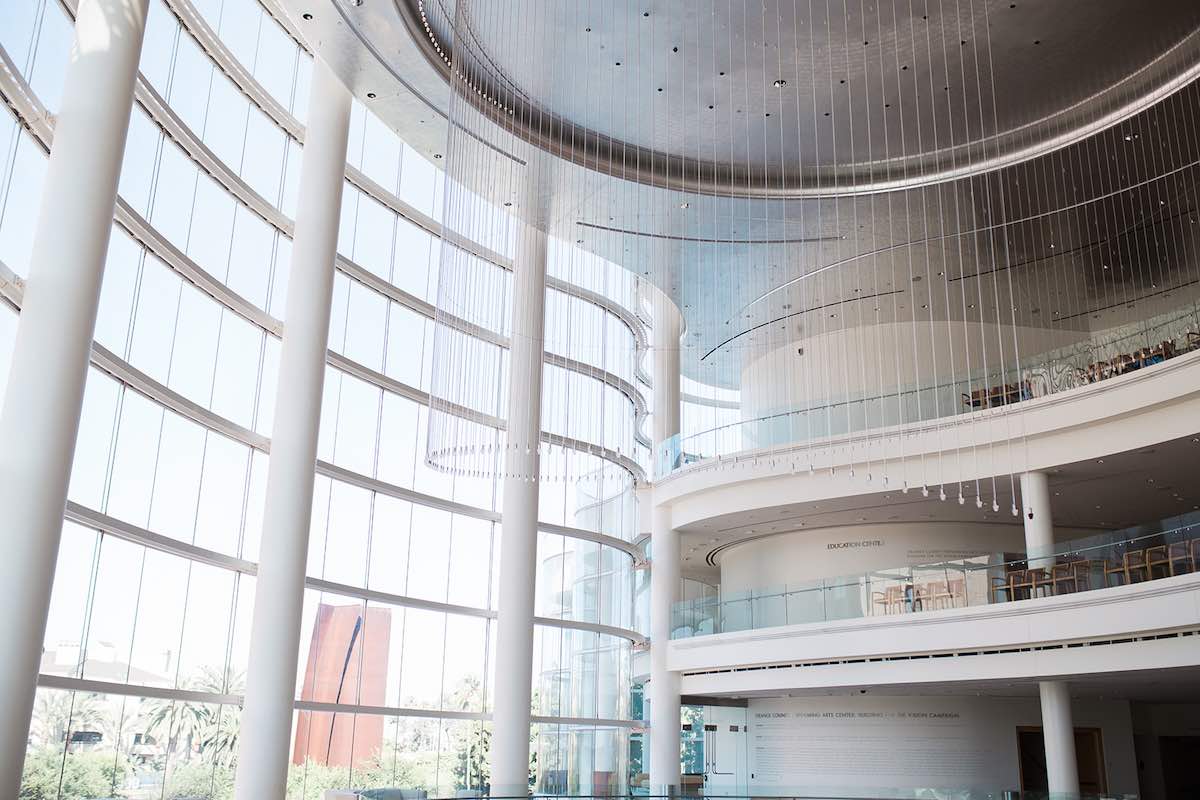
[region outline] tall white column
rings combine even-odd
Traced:
[[[507,434],[503,496],[494,703],[490,782],[492,796],[525,796],[528,792],[528,773],[533,655],[537,530],[539,495],[540,443],[546,253],[546,234],[532,226],[526,226],[520,235],[514,266]]]
[[[1043,723],[1044,742],[1049,788],[1052,798],[1069,798],[1079,792],[1072,717],[1068,684],[1061,681],[1042,681],[1039,685]],[[1021,475],[1024,526],[1029,567],[1049,570],[1053,563],[1054,538],[1048,476],[1041,472],[1028,472]]]
[[[1027,552],[1031,568],[1041,567],[1047,569],[1053,565],[1054,559],[1048,556],[1053,553],[1054,539],[1052,514],[1047,474],[1042,472],[1029,472],[1021,474],[1021,487],[1023,507],[1023,518]]]
[[[652,306],[654,310],[654,326],[652,332],[652,377],[653,383],[652,437],[656,446],[680,433],[680,352],[681,318],[673,303],[656,291]]]
[[[650,748],[649,779],[652,794],[669,792],[680,784],[680,676],[667,668],[667,648],[672,628],[672,608],[677,598],[680,581],[680,544],[678,532],[672,528],[670,508],[656,505],[652,513],[651,544],[651,599]],[[680,432],[680,399],[679,344],[681,325],[679,314],[671,302],[656,292],[652,341],[653,402],[652,435],[657,453],[661,451],[661,444]]]
[[[291,270],[276,392],[276,402],[244,704],[241,717],[235,795],[240,800],[285,797],[306,565],[336,249],[345,166],[351,94],[319,57],[315,62],[310,93],[308,125],[303,155]]]
[[[0,604],[6,618],[0,638],[0,695],[6,708],[0,716],[0,796],[17,797],[33,704],[96,315],[147,12],[147,0],[79,0],[75,34],[42,195],[4,405],[0,415]]]
[[[1073,800],[1078,796],[1079,786],[1069,685],[1062,681],[1044,681],[1039,684],[1043,730],[1050,800]]]
[[[649,775],[651,794],[667,794],[680,783],[680,677],[678,672],[670,671],[667,665],[667,647],[671,634],[672,607],[676,599],[680,578],[680,548],[678,532],[671,527],[671,510],[659,507],[653,510],[652,522],[650,692],[650,746]]]

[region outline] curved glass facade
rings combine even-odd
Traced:
[[[254,592],[311,58],[257,0],[152,0],[125,157],[50,613],[23,790],[31,797],[230,797]],[[448,476],[425,464],[437,272],[441,247],[461,246],[503,281],[509,244],[479,231],[453,245],[441,241],[441,174],[357,102],[352,113],[322,416],[297,683],[289,797],[318,798],[328,788],[401,786],[446,795],[487,785],[501,496],[498,479]],[[630,657],[634,640],[635,480],[650,461],[641,428],[646,406],[636,279],[614,264],[567,254],[550,249],[543,431],[605,479],[587,483],[547,483],[541,491],[531,772],[546,791],[624,788],[630,728]],[[15,333],[40,190],[72,34],[72,1],[7,4],[0,12],[0,89],[8,102],[0,129],[0,393]],[[477,340],[480,374],[503,377],[508,359],[503,340]],[[554,336],[556,320],[587,321],[582,335]],[[483,413],[503,419],[504,393]]]

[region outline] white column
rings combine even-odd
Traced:
[[[680,349],[681,321],[678,311],[671,302],[656,291],[653,304],[654,312],[654,327],[652,331],[652,378],[653,382],[652,437],[656,446],[680,433]]]
[[[1079,788],[1071,702],[1068,683],[1061,681],[1044,681],[1039,684],[1043,730],[1050,800],[1072,800],[1078,796]]]
[[[319,57],[315,62],[310,93],[307,135],[304,147],[286,313],[276,391],[276,402],[244,704],[241,716],[235,796],[239,800],[285,797],[289,760],[306,563],[335,260],[345,165],[351,95],[330,69]]]
[[[537,530],[539,495],[540,443],[546,249],[546,234],[532,226],[526,226],[520,236],[513,266],[512,327],[505,475],[503,494],[495,679],[496,683],[491,746],[491,792],[493,796],[523,796],[527,795],[533,655]]]
[[[649,781],[652,795],[670,793],[680,782],[680,677],[678,672],[670,671],[667,666],[667,647],[671,634],[671,611],[677,595],[680,578],[680,548],[678,532],[671,528],[671,513],[669,508],[654,508],[652,522],[650,692],[650,726]]]
[[[1021,475],[1021,487],[1023,507],[1023,516],[1026,544],[1026,552],[1031,556],[1028,560],[1031,568],[1041,567],[1047,569],[1054,564],[1054,559],[1047,556],[1053,552],[1054,539],[1053,524],[1047,474],[1042,472],[1028,472]]]
[[[656,505],[652,513],[651,544],[651,616],[650,729],[649,775],[651,794],[667,793],[680,784],[680,676],[667,668],[667,648],[672,628],[672,606],[676,602],[680,580],[680,535],[672,528],[670,508]],[[679,342],[681,330],[680,316],[672,303],[656,292],[652,341],[653,401],[652,434],[657,453],[661,444],[680,432],[680,401]]]
[[[1052,796],[1068,797],[1079,792],[1070,699],[1068,685],[1060,681],[1044,681],[1039,684],[1049,790]],[[1040,472],[1028,472],[1021,475],[1021,486],[1027,558],[1030,568],[1048,569],[1054,564],[1053,549],[1054,543],[1053,524],[1047,474]]]
[[[148,0],[79,0],[75,34],[43,190],[4,404],[0,416],[0,605],[6,617],[0,639],[0,695],[6,708],[0,716],[0,796],[17,797],[34,697],[98,303],[145,24]],[[36,202],[28,196],[16,202]]]

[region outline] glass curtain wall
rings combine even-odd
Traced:
[[[27,758],[23,797],[231,797],[263,506],[311,56],[256,0],[152,0],[99,313]],[[498,481],[446,476],[424,462],[442,191],[441,174],[357,102],[352,113],[298,668],[289,797],[319,798],[327,788],[398,786],[444,795],[487,785],[500,501]],[[531,773],[541,786],[585,792],[623,788],[626,770],[633,614],[634,470],[614,486],[549,483],[542,490]],[[0,7],[0,90],[7,101],[0,125],[0,394],[4,390],[47,156],[72,36],[73,0],[32,0]],[[589,342],[545,368],[548,397],[595,404],[593,419],[548,406],[543,428],[578,442],[580,457],[601,466],[608,451],[643,469],[649,457],[640,429],[645,387],[634,277],[616,265],[597,261],[582,275],[575,257],[572,270],[551,262],[547,327],[564,306],[591,320]],[[481,368],[503,375],[508,353],[498,344],[479,341]],[[595,366],[623,379],[620,389],[571,363]],[[511,256],[505,242],[481,241],[478,250]],[[491,413],[504,416],[502,391]]]

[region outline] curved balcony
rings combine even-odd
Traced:
[[[694,599],[673,606],[672,639],[867,617],[892,617],[947,610],[1001,605],[1021,601],[1078,594],[1200,572],[1200,524],[1186,524],[1163,531],[1137,535],[1112,533],[1057,543],[1051,552],[1022,554],[990,553],[964,559],[885,569]]]
[[[1091,334],[1071,344],[1029,356],[1005,369],[982,369],[923,385],[900,385],[885,390],[813,399],[805,407],[772,410],[733,422],[674,437],[659,445],[655,453],[655,477],[660,480],[680,472],[718,467],[723,461],[800,450],[804,469],[834,448],[867,448],[893,435],[890,429],[934,425],[953,427],[981,415],[1006,414],[1013,405],[1100,383],[1200,350],[1200,304],[1192,302],[1141,322]]]

